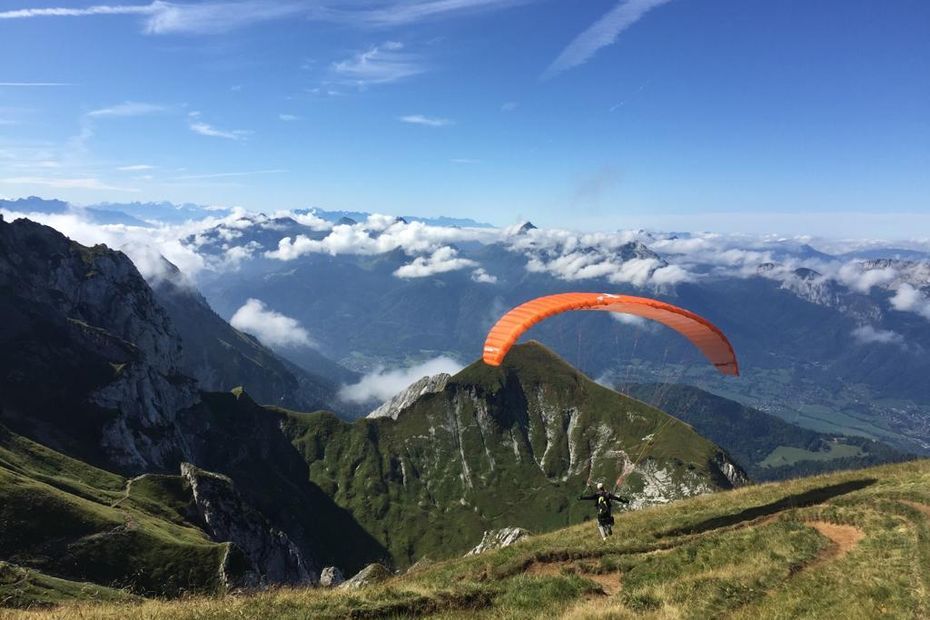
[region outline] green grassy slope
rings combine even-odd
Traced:
[[[221,590],[218,570],[228,545],[214,543],[186,517],[190,494],[179,477],[147,475],[129,480],[57,453],[0,427],[0,556],[8,561],[4,574],[21,576],[0,579],[0,598],[11,604],[27,601],[40,602],[75,596],[87,597],[88,587],[72,582],[92,582],[147,595],[177,595],[186,591],[213,592]],[[107,587],[93,587],[102,596],[114,596]]]
[[[612,486],[625,464],[642,455],[640,466],[621,490],[646,502],[659,477],[667,482],[656,502],[728,486],[718,479],[713,461],[720,450],[685,424],[653,408],[595,384],[542,346],[534,343],[513,348],[502,368],[492,368],[479,361],[454,376],[442,392],[423,396],[395,419],[363,419],[349,425],[330,414],[290,414],[284,427],[310,466],[310,478],[388,549],[392,563],[403,567],[425,556],[436,558],[461,553],[479,542],[485,529],[514,525],[542,532],[583,520],[592,507],[575,498],[598,480]]]
[[[531,538],[503,550],[418,567],[387,582],[350,592],[314,589],[285,589],[252,595],[189,599],[181,602],[149,601],[140,605],[86,604],[55,609],[54,618],[102,618],[215,619],[231,617],[320,618],[412,617],[479,618],[853,618],[922,618],[930,616],[930,461],[925,460],[756,486],[684,500],[617,516],[616,535],[605,543],[596,538],[591,522]],[[38,619],[52,616],[45,612],[20,616]]]

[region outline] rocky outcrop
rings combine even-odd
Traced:
[[[392,573],[385,567],[381,564],[375,563],[367,566],[354,576],[340,585],[339,587],[345,589],[357,589],[382,582],[392,577]]]
[[[426,395],[440,392],[444,390],[451,376],[445,373],[440,373],[433,376],[426,376],[420,379],[367,415],[368,418],[386,418],[397,419],[401,412],[408,408],[421,397]]]
[[[722,477],[734,488],[746,485],[751,482],[745,471],[737,464],[723,451],[718,451],[714,457],[713,462]]]
[[[132,262],[125,255],[100,245],[89,248],[73,242],[53,229],[24,219],[9,224],[0,222],[0,290],[11,291],[4,308],[5,322],[16,324],[11,339],[17,343],[29,338],[32,350],[22,354],[39,371],[43,369],[62,374],[61,398],[70,399],[70,405],[86,404],[105,414],[100,415],[99,443],[113,466],[128,471],[163,470],[176,468],[178,456],[186,452],[185,440],[176,423],[179,415],[199,400],[195,383],[181,373],[181,345],[171,321]],[[97,369],[112,367],[109,377],[95,369],[91,380],[80,386],[91,391],[77,394],[70,384],[96,364]],[[24,375],[24,359],[15,364]]]
[[[331,567],[324,567],[320,574],[319,585],[322,587],[335,587],[340,585],[346,581],[342,572],[339,568],[330,566]]]
[[[481,542],[467,553],[466,556],[479,554],[491,550],[504,548],[514,544],[530,536],[530,532],[525,529],[517,527],[508,527],[499,529],[484,531]]]
[[[262,514],[246,503],[236,490],[231,480],[225,476],[202,470],[188,463],[181,463],[181,476],[191,488],[195,508],[207,531],[213,540],[220,542],[230,542],[240,549],[248,562],[248,567],[232,575],[224,570],[222,577],[227,587],[256,587],[272,583],[279,584],[316,584],[319,580],[312,562],[305,557],[285,533],[272,527]]]

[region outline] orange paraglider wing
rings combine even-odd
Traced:
[[[565,293],[536,298],[509,311],[492,328],[485,341],[483,357],[484,362],[493,366],[500,365],[507,353],[524,332],[539,322],[559,313],[575,310],[596,310],[631,314],[659,322],[677,331],[694,344],[722,374],[739,376],[738,363],[732,346],[722,331],[706,319],[685,309],[653,299],[631,296],[593,293]]]

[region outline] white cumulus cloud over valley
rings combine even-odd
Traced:
[[[314,345],[310,335],[297,320],[275,311],[270,308],[260,300],[251,298],[234,313],[230,320],[230,324],[235,328],[254,336],[265,345],[273,348],[284,347],[308,347]]]
[[[386,401],[421,378],[442,373],[454,374],[463,368],[462,364],[448,356],[440,356],[407,368],[391,370],[380,368],[366,375],[357,383],[343,386],[339,392],[339,396],[343,401],[360,404]]]

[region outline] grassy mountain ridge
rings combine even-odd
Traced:
[[[230,617],[325,618],[437,617],[446,618],[740,618],[923,618],[930,612],[930,463],[926,460],[740,488],[618,515],[615,536],[602,544],[590,522],[530,538],[505,549],[415,567],[403,575],[359,590],[291,589],[218,598],[193,598],[180,602],[148,601],[141,604],[96,603],[64,606],[47,613],[21,614],[30,618],[110,618],[209,619]]]
[[[89,584],[77,588],[73,582],[89,582],[126,590],[118,596],[128,597],[129,591],[147,595],[177,595],[186,591],[221,591],[220,568],[230,545],[211,541],[189,514],[190,494],[178,477],[147,475],[130,479],[93,467],[42,446],[0,427],[0,556],[7,560],[6,572],[25,584],[42,583],[45,590],[59,592],[59,597],[80,596],[87,599]],[[19,599],[32,600],[22,592],[14,596],[11,585],[0,578],[0,598],[11,604]],[[106,596],[117,596],[106,587],[92,586]]]
[[[423,395],[394,419],[365,419],[349,424],[330,414],[288,414],[283,427],[309,465],[310,478],[388,549],[395,564],[406,566],[426,555],[436,558],[462,552],[478,543],[485,529],[516,525],[540,532],[583,520],[589,507],[575,500],[578,494],[602,480],[610,486],[639,455],[642,459],[621,490],[640,506],[732,486],[720,470],[726,458],[715,445],[696,434],[689,426],[659,411],[593,383],[537,342],[515,347],[499,369],[478,361],[451,378],[441,392]]]
[[[697,432],[721,446],[744,468],[754,481],[776,480],[906,460],[910,456],[883,443],[864,437],[821,433],[788,423],[778,417],[688,385],[635,384],[619,387],[621,392],[630,394],[658,407],[692,425]]]

